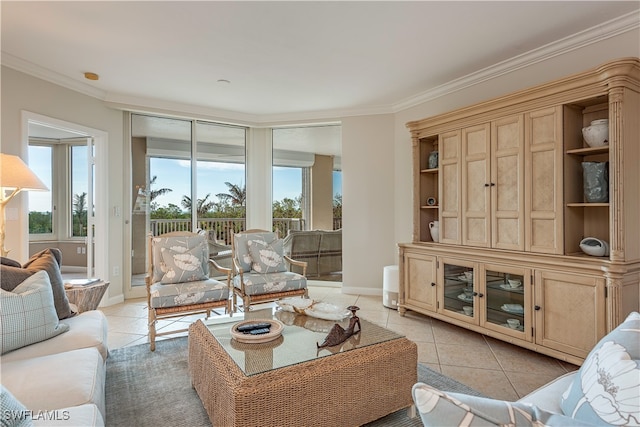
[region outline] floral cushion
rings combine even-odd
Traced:
[[[150,292],[151,298],[150,303],[151,307],[156,308],[182,306],[215,301],[225,300],[229,298],[229,288],[225,283],[212,279],[171,284],[163,284],[159,282],[154,284],[150,288]]]
[[[640,425],[640,314],[636,312],[630,314],[624,322],[607,335],[592,349],[575,377],[574,381],[563,395],[561,405],[564,414],[573,418],[599,425],[607,424],[614,425]]]
[[[28,345],[46,340],[67,331],[70,327],[66,324],[60,323],[55,309],[53,294],[48,274],[43,270],[35,273],[15,288],[11,293],[0,289],[0,349],[2,354]]]
[[[277,239],[277,234],[274,232],[258,232],[254,233],[238,233],[233,235],[234,243],[235,258],[243,272],[249,272],[252,267],[253,260],[249,251],[249,247],[247,243],[250,240],[259,240],[270,243]]]
[[[208,252],[208,245],[205,236],[193,234],[188,236],[171,236],[163,237],[161,236],[152,238],[152,250],[154,267],[153,278],[153,282],[174,283],[203,280],[207,279],[209,275]]]
[[[555,414],[525,403],[504,401],[456,393],[447,393],[431,387],[423,383],[418,383],[413,386],[412,392],[414,401],[423,423],[426,426],[532,426],[538,427],[549,426],[594,426],[591,424],[577,421],[561,414]]]
[[[283,255],[283,243],[282,239],[275,240],[269,243],[263,240],[256,240],[252,239],[247,241],[247,243],[252,261],[252,270],[259,273],[270,273],[287,271],[287,269]]]
[[[306,278],[296,273],[286,271],[276,273],[264,274],[253,272],[243,274],[246,295],[259,295],[271,293],[305,289],[307,286]],[[240,275],[236,275],[233,279],[233,285],[237,288],[241,288]]]

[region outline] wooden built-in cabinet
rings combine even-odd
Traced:
[[[412,243],[400,244],[400,313],[413,310],[553,356],[580,363],[600,337],[617,326],[629,312],[640,309],[640,211],[640,59],[624,58],[585,72],[445,114],[408,123],[413,143],[414,199],[414,230]],[[603,203],[589,203],[584,199],[582,162],[608,162],[609,200]],[[604,147],[588,147],[581,131],[594,120],[609,118],[609,141]],[[587,256],[578,245],[586,236],[608,241],[611,254],[603,257]],[[439,220],[439,242],[433,241],[428,224]],[[438,167],[428,164],[432,151],[438,151]],[[521,280],[522,289],[509,288],[508,280]],[[522,306],[522,313],[508,313],[503,308]],[[466,271],[473,281],[463,279]],[[430,197],[438,202],[428,204]]]

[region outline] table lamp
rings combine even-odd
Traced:
[[[21,191],[40,190],[48,190],[47,186],[40,180],[18,156],[11,155],[0,153],[0,234],[1,252],[2,256],[6,256],[10,252],[4,247],[5,239],[5,207],[8,202]],[[6,197],[7,192],[11,193]]]

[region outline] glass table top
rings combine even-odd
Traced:
[[[203,321],[211,333],[245,375],[249,376],[308,361],[404,337],[399,334],[372,323],[360,317],[361,331],[355,334],[339,345],[322,348],[318,348],[318,344],[322,344],[332,327],[337,323],[346,329],[349,323],[349,316],[342,321],[324,320],[281,310],[269,308],[269,309],[251,311],[245,315],[241,313],[231,317],[211,319]],[[241,343],[233,339],[230,331],[234,324],[244,320],[277,319],[285,325],[281,336],[272,341],[264,343]]]

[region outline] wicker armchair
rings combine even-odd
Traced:
[[[238,308],[238,297],[242,299],[244,311],[249,311],[252,304],[273,301],[284,297],[297,296],[308,296],[306,275],[307,262],[297,261],[283,255],[283,240],[279,239],[277,233],[256,229],[234,234],[232,238],[232,271],[229,277],[229,285],[233,292],[233,311],[236,312]],[[302,268],[302,275],[289,271],[292,264]]]
[[[145,279],[147,293],[149,338],[151,351],[155,351],[155,340],[157,336],[172,334],[186,331],[188,328],[158,333],[156,329],[156,320],[195,314],[205,313],[208,319],[213,308],[224,308],[227,313],[231,314],[230,288],[229,290],[230,269],[224,269],[223,273],[227,274],[227,284],[213,279],[209,278],[210,267],[209,253],[207,241],[205,236],[189,232],[174,232],[155,237],[149,234],[149,265],[148,274]]]

